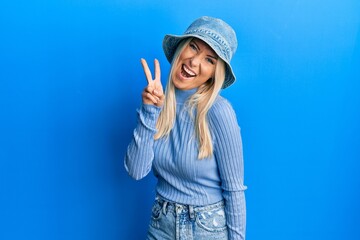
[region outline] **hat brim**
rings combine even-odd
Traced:
[[[174,35],[168,34],[164,36],[162,47],[163,45],[163,50],[167,59],[170,63],[172,63],[173,57],[178,46],[181,41],[187,38],[192,37],[200,39],[208,44],[215,52],[225,63],[226,67],[225,68],[225,79],[222,88],[224,89],[228,87],[234,83],[236,79],[235,75],[229,62],[228,62],[220,49],[217,48],[218,44],[207,37],[199,34],[194,34]]]

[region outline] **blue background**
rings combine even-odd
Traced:
[[[181,34],[196,17],[208,15],[222,18],[233,26],[238,36],[238,50],[232,62],[237,78],[236,84],[222,93],[234,105],[242,131],[244,146],[247,211],[247,240],[277,239],[300,239],[360,239],[360,54],[360,2],[355,0],[251,1],[187,1],[90,0],[14,1],[0,2],[0,239],[144,239],[154,196],[155,179],[151,174],[141,181],[133,181],[124,170],[123,157],[136,123],[136,109],[141,103],[140,94],[146,83],[139,60],[142,56],[150,61],[155,57],[160,60],[164,81],[169,69],[161,48],[162,39],[165,33]]]

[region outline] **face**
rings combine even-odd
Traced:
[[[199,87],[200,86],[211,78],[214,77],[215,69],[218,57],[216,53],[203,41],[199,39],[193,38],[187,46],[186,45],[180,54],[178,61],[174,67],[173,71],[172,80],[176,88],[183,90],[187,90]]]

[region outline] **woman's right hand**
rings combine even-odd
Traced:
[[[151,72],[145,59],[141,59],[141,61],[146,78],[147,78],[148,84],[145,88],[142,93],[142,99],[144,104],[149,104],[154,105],[160,107],[162,107],[164,103],[164,96],[163,89],[160,78],[161,74],[160,73],[160,65],[158,60],[156,59],[154,60],[155,70],[155,77],[153,80]]]

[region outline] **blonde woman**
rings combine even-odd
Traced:
[[[138,180],[146,176],[152,170],[158,180],[156,188],[156,197],[152,210],[147,239],[202,239],[206,240],[217,239],[245,239],[246,213],[243,178],[243,161],[241,136],[235,113],[228,101],[219,95],[220,90],[229,86],[236,80],[229,62],[236,50],[237,42],[234,30],[220,18],[202,17],[195,20],[182,35],[166,35],[163,42],[164,53],[171,64],[171,69],[166,87],[165,95],[160,79],[160,63],[155,59],[155,76],[154,80],[145,59],[141,61],[148,83],[142,94],[143,103],[139,111],[139,122],[125,156],[125,168],[132,177]]]

